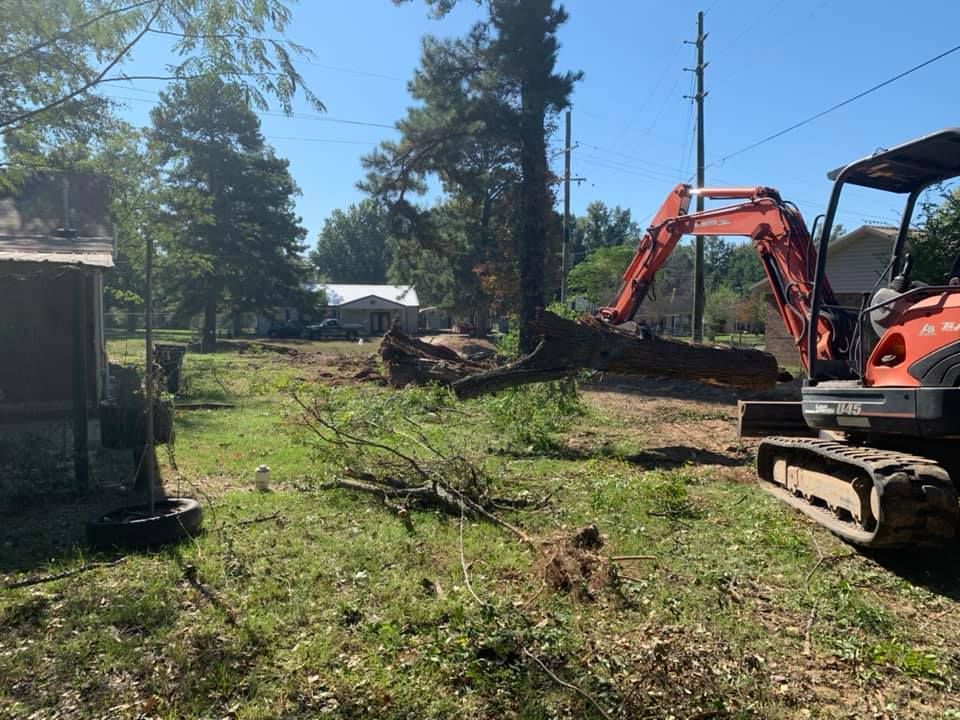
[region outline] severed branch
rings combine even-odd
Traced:
[[[100,568],[113,567],[125,562],[126,558],[121,558],[112,562],[90,563],[74,569],[65,571],[59,573],[39,576],[31,576],[22,580],[10,582],[10,580],[4,584],[4,589],[13,589],[27,587],[59,580]]]
[[[595,698],[577,685],[565,681],[560,678],[547,667],[539,657],[531,652],[526,648],[522,649],[523,654],[531,659],[555,682],[561,686],[573,691],[589,702],[600,714],[606,720],[612,720],[611,716],[599,703]]]
[[[360,431],[353,431],[334,421],[320,401],[309,402],[296,393],[291,396],[302,410],[301,424],[323,442],[352,452],[351,463],[341,469],[342,476],[321,485],[320,489],[346,489],[374,496],[403,520],[408,530],[413,531],[407,510],[412,507],[429,508],[454,516],[461,515],[472,520],[485,519],[509,531],[530,548],[534,550],[534,543],[525,532],[496,514],[497,507],[514,509],[530,505],[529,501],[495,497],[487,493],[488,481],[481,470],[464,456],[446,454],[429,440],[413,421],[408,421],[413,431],[387,429],[369,419],[360,420],[361,426],[382,433],[391,432],[407,444],[419,447],[432,457],[419,459],[389,444],[360,435]]]

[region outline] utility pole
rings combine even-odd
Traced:
[[[566,303],[568,253],[570,230],[570,192],[571,170],[571,111],[567,110],[565,114],[564,171],[564,200],[562,232],[561,265],[561,280],[560,297],[561,303]]]
[[[697,49],[697,63],[695,68],[685,70],[694,72],[696,76],[696,93],[693,97],[697,106],[697,188],[703,188],[705,181],[704,118],[704,99],[707,94],[704,90],[704,70],[707,64],[703,60],[704,43],[707,36],[703,29],[704,11],[699,11],[698,16],[698,35],[695,42],[685,41],[686,43],[695,45]],[[695,242],[694,275],[694,300],[692,338],[695,343],[703,342],[703,321],[705,298],[704,271],[704,237],[696,236]],[[704,208],[703,196],[698,194],[696,198],[696,210],[700,213]]]

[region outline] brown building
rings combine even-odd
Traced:
[[[12,190],[0,191],[0,423],[15,423],[62,418],[71,415],[75,401],[74,373],[83,372],[88,410],[96,408],[108,381],[103,329],[102,270],[113,267],[113,246],[106,183],[102,177],[76,174],[37,174],[17,183]]]
[[[897,231],[895,227],[864,225],[832,241],[828,249],[827,277],[840,305],[858,310],[865,295],[872,292],[888,266]],[[766,302],[765,343],[766,351],[774,355],[783,367],[800,367],[800,358],[795,341],[789,334],[780,316],[767,282],[763,280],[753,286],[752,291],[765,293]]]

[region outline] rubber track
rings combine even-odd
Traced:
[[[758,453],[758,475],[762,486],[783,501],[802,512],[844,539],[863,547],[882,548],[941,545],[954,539],[960,517],[957,492],[946,470],[930,459],[911,454],[846,444],[832,440],[789,437],[769,437],[761,443]],[[877,528],[870,531],[853,521],[840,519],[827,508],[812,504],[773,481],[773,464],[777,458],[783,458],[794,464],[827,473],[846,481],[856,475],[869,477],[878,491],[880,506]]]

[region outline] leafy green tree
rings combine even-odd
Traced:
[[[707,336],[712,340],[717,334],[731,330],[736,320],[740,298],[734,291],[725,285],[721,285],[707,295],[704,310],[704,323]]]
[[[593,201],[586,207],[585,215],[574,220],[571,236],[571,253],[574,265],[585,258],[591,251],[601,247],[616,245],[628,245],[635,246],[639,243],[642,233],[638,225],[633,221],[630,210],[617,206],[610,208],[601,201]]]
[[[427,237],[417,226],[424,224],[406,200],[406,192],[424,192],[426,174],[438,173],[446,191],[455,193],[472,209],[472,222],[479,222],[480,233],[471,233],[478,248],[503,248],[502,237],[494,237],[494,228],[510,236],[519,282],[519,315],[522,349],[530,351],[534,341],[527,324],[545,303],[547,251],[553,219],[546,141],[551,116],[567,105],[577,74],[556,74],[555,69],[558,47],[556,31],[567,19],[564,9],[554,7],[552,0],[486,0],[487,20],[475,25],[465,38],[453,42],[425,41],[423,61],[412,86],[414,96],[424,101],[423,107],[412,109],[399,125],[404,136],[400,143],[388,143],[365,161],[370,172],[365,186],[405,213],[406,237]],[[441,17],[455,5],[455,0],[427,0]],[[516,182],[515,202],[508,192]]]
[[[344,210],[335,209],[327,219],[319,235],[316,246],[310,253],[310,258],[320,278],[326,281],[345,283],[386,283],[388,260],[388,218],[386,210],[373,200],[367,199]]]
[[[149,137],[165,182],[163,235],[158,238],[161,275],[168,301],[176,304],[182,316],[203,312],[202,350],[215,348],[217,312],[224,309],[236,317],[242,312],[285,304],[305,306],[310,303],[302,286],[308,268],[300,254],[305,232],[293,210],[293,196],[299,192],[289,173],[287,161],[277,157],[265,146],[258,119],[249,107],[245,89],[211,76],[176,84],[162,94],[160,103],[151,113],[153,128]]]
[[[568,276],[568,290],[572,295],[581,294],[594,303],[609,303],[614,296],[620,284],[623,275],[635,252],[633,247],[622,245],[615,245],[599,248],[590,253],[584,261],[573,267]]]
[[[442,306],[456,314],[485,315],[503,289],[516,286],[510,272],[504,272],[506,260],[515,254],[503,241],[504,232],[512,236],[519,183],[516,143],[504,135],[502,118],[509,110],[485,76],[478,75],[474,69],[482,63],[487,40],[477,27],[465,39],[451,40],[424,39],[420,65],[410,85],[412,95],[422,103],[397,124],[403,133],[400,143],[387,142],[363,160],[369,174],[361,186],[391,209],[390,235],[395,249],[389,275],[393,280],[416,284],[421,301]],[[426,192],[428,178],[438,177],[447,195],[441,203],[429,208],[418,207],[407,198]]]
[[[706,236],[704,244],[704,262],[705,284],[708,293],[726,282],[732,251],[732,245],[724,237],[712,236]]]
[[[949,273],[955,259],[960,251],[960,188],[949,191],[941,190],[937,196],[940,201],[928,200],[921,206],[922,230],[911,235],[909,242],[911,255],[914,261],[913,279],[931,284],[942,284]]]
[[[725,284],[742,296],[747,294],[752,285],[766,278],[757,252],[751,241],[733,246],[729,254],[725,276],[720,279],[721,284]]]
[[[82,0],[5,0],[0,17],[0,130],[20,129],[31,135],[35,143],[53,146],[72,133],[83,133],[100,126],[108,101],[94,94],[97,89],[108,83],[138,78],[120,71],[136,46],[149,35],[170,38],[170,62],[159,76],[178,80],[214,74],[247,87],[252,102],[265,108],[268,96],[276,97],[288,112],[298,90],[319,109],[323,106],[305,85],[291,58],[310,52],[282,38],[291,17],[286,0]]]

